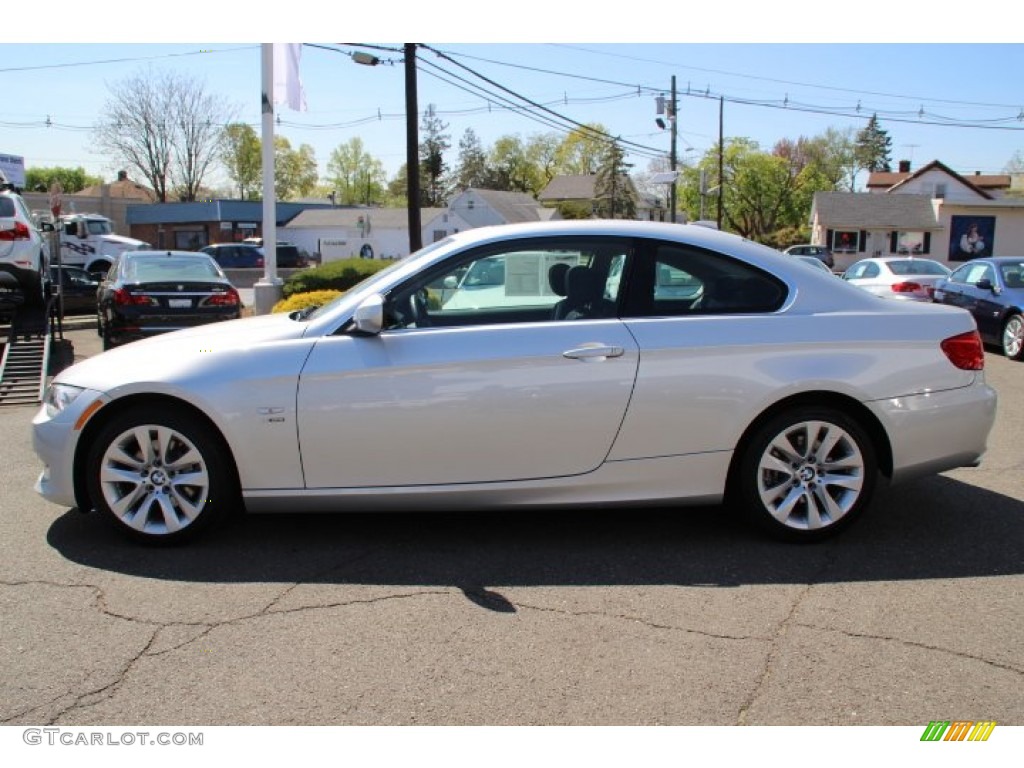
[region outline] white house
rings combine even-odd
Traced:
[[[366,258],[389,259],[401,258],[409,254],[408,213],[404,208],[360,208],[311,209],[302,212],[278,230],[280,239],[292,243],[310,254],[320,254],[324,261],[361,257]],[[422,243],[428,244],[451,233],[447,209],[421,208],[421,227]]]
[[[292,243],[311,254],[319,253],[323,261],[355,257],[395,259],[409,255],[408,216],[405,208],[360,208],[307,209],[278,230],[281,239]],[[470,189],[456,195],[446,208],[421,209],[422,242],[427,245],[457,232],[482,226],[541,220],[551,216],[552,211],[543,208],[529,194],[475,189]]]
[[[869,193],[815,193],[811,215],[811,242],[831,248],[838,268],[845,268],[861,257],[906,254],[922,255],[951,265],[974,257],[1024,254],[1024,197],[1009,194],[1011,176],[961,176],[936,160],[913,173],[905,166],[897,173],[872,174],[868,183]]]

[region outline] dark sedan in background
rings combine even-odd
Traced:
[[[82,314],[93,314],[96,310],[97,293],[99,282],[95,276],[81,267],[64,265],[51,265],[49,269],[51,281],[55,294],[59,285],[63,303],[63,311],[65,315]]]
[[[199,251],[210,255],[222,268],[264,268],[264,256],[262,250],[257,245],[225,243],[206,246]]]
[[[935,286],[934,302],[956,306],[968,310],[974,317],[984,343],[1000,346],[1006,357],[1015,360],[1024,360],[1024,257],[997,257],[984,259],[974,259],[958,268],[945,280]]]
[[[97,295],[98,330],[103,339],[104,349],[145,337],[189,327],[240,317],[242,305],[238,292],[215,261],[207,254],[181,251],[137,251],[124,254],[99,287]]]

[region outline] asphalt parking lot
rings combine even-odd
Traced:
[[[1024,487],[1019,436],[1024,432],[1024,366],[989,353],[986,374],[1000,394],[999,417],[984,464],[886,490],[859,524],[840,537],[819,545],[792,546],[761,539],[717,507],[680,512],[622,509],[572,513],[285,516],[246,516],[188,547],[155,549],[131,544],[97,518],[46,503],[31,490],[40,467],[30,447],[31,406],[1,408],[0,603],[0,722],[7,725],[321,725],[924,725],[935,719],[995,720],[1004,725],[1021,725],[1024,666]],[[99,353],[99,338],[89,328],[67,332],[76,357]]]

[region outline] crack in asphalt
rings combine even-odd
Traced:
[[[1024,668],[982,657],[977,655],[940,646],[929,645],[921,642],[890,636],[855,632],[847,630],[805,623],[796,623],[795,626],[818,631],[842,635],[850,638],[883,641],[890,642],[909,647],[946,654],[959,658],[978,662],[994,668],[1024,676]]]

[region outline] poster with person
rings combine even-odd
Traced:
[[[954,216],[951,218],[949,256],[951,261],[967,261],[974,258],[992,256],[994,244],[995,216]]]

